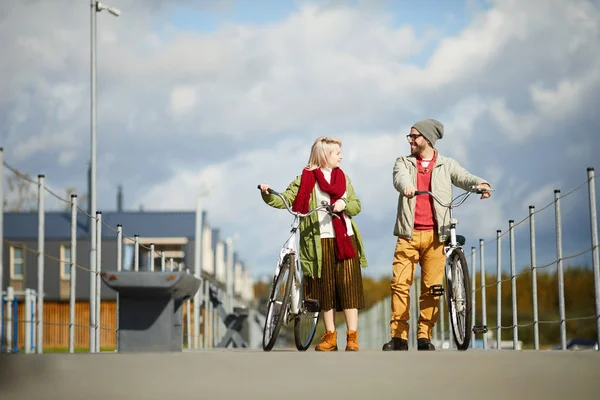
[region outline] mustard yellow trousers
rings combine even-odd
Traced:
[[[439,313],[439,296],[431,295],[431,286],[442,283],[445,261],[445,256],[443,252],[443,244],[439,240],[437,232],[432,231],[414,231],[412,240],[398,237],[392,267],[393,273],[391,284],[392,299],[391,304],[391,319],[390,324],[391,336],[397,338],[408,339],[410,308],[410,287],[413,282],[417,264],[421,264],[421,294],[419,300],[419,313],[417,337],[431,339],[432,330],[437,320]]]

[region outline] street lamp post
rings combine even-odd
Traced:
[[[96,274],[96,220],[95,218],[97,205],[96,198],[96,103],[96,13],[105,10],[115,16],[120,16],[120,11],[114,8],[107,6],[96,0],[90,0],[91,18],[91,150],[90,181],[90,207],[89,214],[91,215],[90,226],[90,271],[90,312],[90,341],[89,346],[90,352],[95,352],[100,350],[96,348],[95,332],[96,320],[95,309],[96,279],[100,279]]]

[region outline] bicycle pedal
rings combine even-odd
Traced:
[[[430,292],[432,296],[442,296],[444,293],[444,289],[443,285],[439,284],[435,284],[437,285],[432,285],[430,288]]]
[[[304,309],[309,312],[319,312],[320,310],[320,304],[318,300],[314,299],[307,299],[305,300],[304,301]]]
[[[486,325],[474,325],[472,329],[472,331],[476,334],[483,334],[488,332],[488,329]]]

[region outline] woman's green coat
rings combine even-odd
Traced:
[[[301,266],[305,275],[321,278],[322,254],[320,235],[319,220],[316,212],[307,217],[302,218],[299,226],[300,236],[299,247]],[[359,257],[361,267],[365,268],[368,265],[360,232],[352,217],[357,215],[361,210],[361,204],[359,199],[357,198],[353,187],[348,176],[346,174],[346,197],[342,199],[346,202],[345,214],[349,216],[352,224],[352,228],[357,240],[358,246],[357,252]],[[281,193],[291,207],[300,187],[301,176],[297,176],[295,180],[289,184],[285,191]],[[278,196],[262,193],[262,197],[266,204],[275,208],[285,209],[285,206],[283,202]],[[313,189],[309,203],[309,209],[317,208],[316,189]]]

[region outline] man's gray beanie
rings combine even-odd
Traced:
[[[426,119],[420,121],[416,123],[412,126],[414,128],[421,134],[431,143],[432,147],[435,147],[435,142],[443,137],[444,132],[444,128],[443,124],[436,120],[432,119]]]

